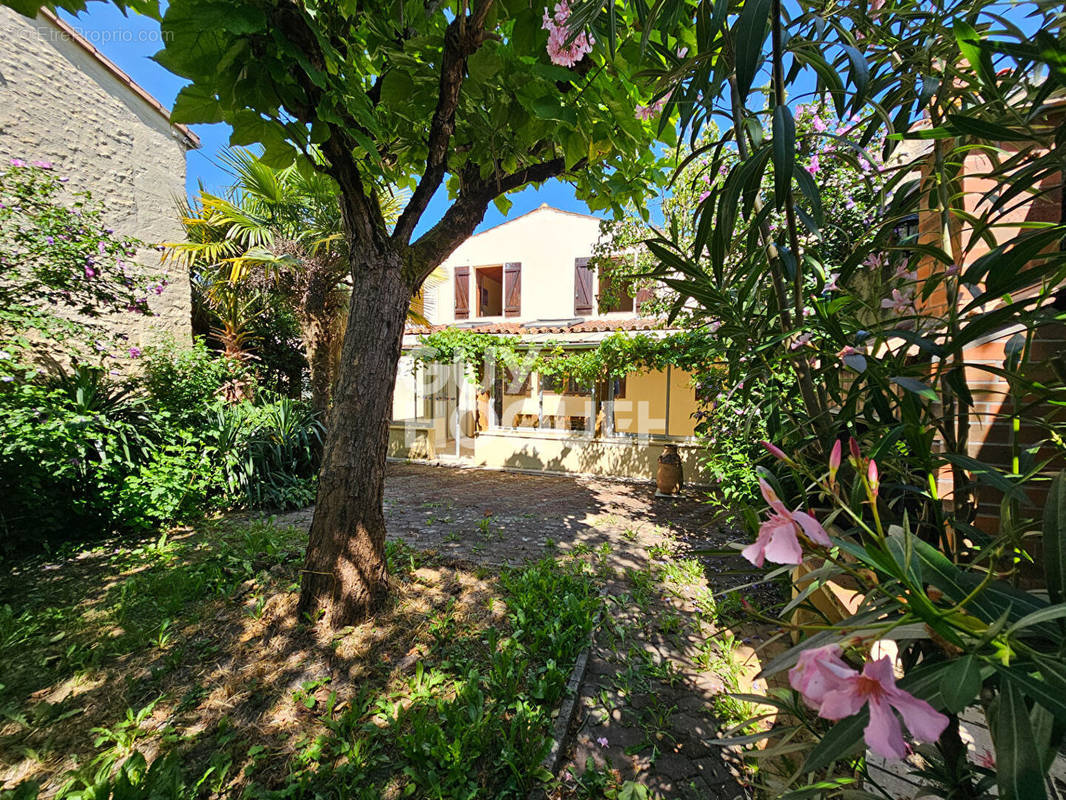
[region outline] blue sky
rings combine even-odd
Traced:
[[[159,24],[151,19],[131,13],[126,17],[110,3],[90,3],[88,11],[76,17],[61,11],[63,18],[85,36],[99,50],[133,78],[140,85],[169,108],[185,81],[156,64],[150,57],[161,48]],[[228,146],[229,129],[224,124],[191,126],[201,140],[201,149],[188,153],[186,189],[193,194],[201,181],[209,191],[218,192],[228,185],[227,173],[217,164],[217,153]],[[532,210],[544,203],[570,211],[589,213],[587,206],[576,198],[571,185],[558,181],[551,181],[538,189],[531,187],[509,197],[514,202],[507,217],[514,217]],[[447,207],[446,193],[442,191],[434,198],[423,219],[422,229],[434,223]],[[491,204],[478,231],[498,224],[506,218]]]

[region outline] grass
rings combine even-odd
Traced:
[[[68,553],[62,561],[22,563],[0,586],[0,780],[5,796],[72,798],[260,798],[519,797],[546,778],[539,766],[549,742],[551,712],[562,697],[570,667],[587,639],[599,600],[588,568],[573,560],[562,565],[550,559],[496,574],[430,559],[394,543],[388,552],[394,584],[390,602],[375,620],[334,634],[302,624],[294,615],[304,537],[298,530],[266,524],[214,523],[161,539]]]

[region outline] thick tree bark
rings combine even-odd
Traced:
[[[353,264],[353,289],[339,372],[335,386],[316,504],[302,580],[299,615],[316,620],[322,617],[334,629],[359,622],[373,613],[387,596],[387,569],[384,549],[385,527],[382,499],[392,395],[411,290],[402,276],[402,257],[391,248],[384,248],[371,257],[355,258],[362,263]]]

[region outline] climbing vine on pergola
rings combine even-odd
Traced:
[[[554,341],[524,343],[516,336],[487,333],[451,328],[421,336],[412,357],[419,364],[463,362],[477,367],[477,374],[471,375],[473,381],[481,380],[481,366],[489,363],[544,375],[563,376],[587,384],[636,373],[662,369],[670,365],[696,374],[716,363],[716,344],[711,332],[704,328],[670,333],[663,336],[615,332],[591,346],[567,345]]]

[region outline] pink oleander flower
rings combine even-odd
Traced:
[[[605,737],[600,737],[595,741],[603,748],[607,748],[609,745],[608,739]]]
[[[806,168],[809,174],[815,175],[819,172],[820,168],[819,159],[817,153],[811,157],[810,162]]]
[[[902,291],[898,289],[893,289],[890,298],[881,299],[881,307],[885,309],[890,309],[898,314],[914,314],[913,299],[913,295],[908,291]]]
[[[839,273],[834,273],[829,274],[824,287],[824,291],[828,292],[839,291],[839,287],[837,283],[840,276]]]
[[[871,252],[863,262],[863,266],[873,269],[880,269],[884,263],[883,258],[880,254],[872,253]]]
[[[811,120],[812,124],[812,128],[818,133],[825,132],[827,128],[825,121],[818,115],[814,115]]]
[[[790,350],[795,350],[807,344],[811,340],[811,335],[809,332],[805,332],[792,341],[789,346]]]
[[[916,282],[918,279],[918,275],[916,270],[912,271],[908,271],[905,264],[901,264],[895,271],[894,276],[896,279],[905,280],[909,282]]]
[[[141,349],[137,347],[131,347],[128,352],[131,359],[135,359],[141,357],[142,353]]]
[[[85,277],[90,279],[96,276],[96,270],[91,266],[85,266],[84,271]]]
[[[780,500],[766,481],[760,478],[759,482],[761,491],[771,510],[771,515],[760,527],[756,541],[742,550],[742,555],[755,566],[762,567],[767,559],[774,563],[799,565],[802,561],[803,552],[797,534],[802,533],[811,541],[824,546],[830,546],[831,542],[827,533],[814,517],[802,511],[790,511]]]
[[[879,489],[879,475],[878,468],[875,461],[871,459],[868,465],[868,472],[867,476],[871,489],[872,494],[876,497]]]
[[[821,647],[807,649],[800,653],[796,666],[789,670],[789,681],[792,688],[799,692],[807,705],[815,710],[819,708],[827,692],[836,687],[838,683],[859,674],[841,659],[841,647],[835,643]]]
[[[907,747],[903,738],[900,717],[915,739],[935,743],[948,724],[948,718],[924,701],[897,687],[890,657],[885,655],[879,660],[866,662],[862,671],[839,679],[822,696],[818,713],[823,719],[838,720],[855,715],[865,706],[869,705],[870,721],[864,731],[865,743],[874,753],[884,758],[900,759],[907,755]]]
[[[27,166],[27,162],[19,158],[11,158],[9,163],[13,167],[22,168]]]
[[[718,331],[721,326],[721,322],[716,320],[708,325],[707,329],[709,333],[713,334]]]
[[[50,170],[54,167],[51,162],[39,160],[31,161],[32,166],[45,170]]]

